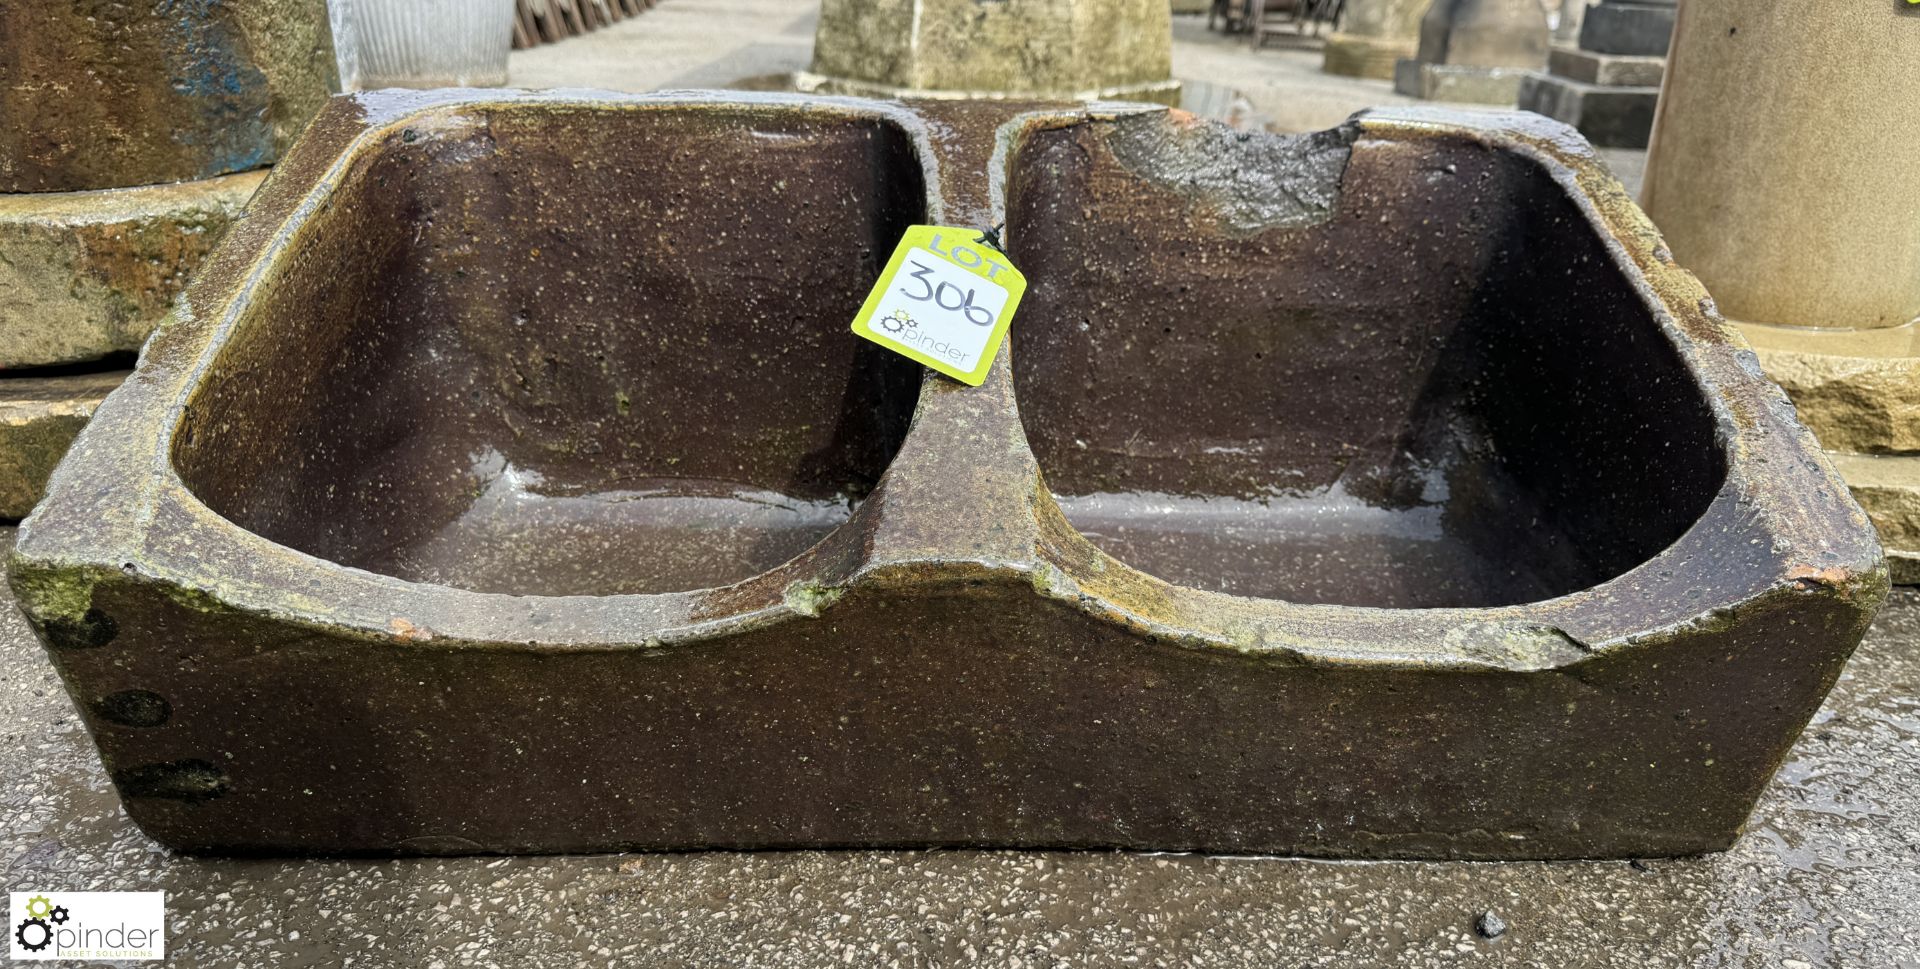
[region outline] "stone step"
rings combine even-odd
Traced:
[[[0,519],[16,520],[25,516],[41,498],[48,477],[104,398],[129,375],[129,371],[104,372],[44,377],[0,377]]]
[[[1596,146],[1619,148],[1644,148],[1648,143],[1659,94],[1658,87],[1613,87],[1588,84],[1557,76],[1535,73],[1522,80],[1518,97],[1519,108],[1539,113],[1571,125]]]

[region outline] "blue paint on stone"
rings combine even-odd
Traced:
[[[200,124],[183,128],[173,136],[182,144],[206,150],[197,178],[255,169],[272,163],[276,155],[272,127],[268,120],[271,92],[267,78],[249,56],[249,45],[223,0],[160,0],[155,11],[170,21],[175,42],[169,45],[168,71],[170,87],[182,97],[193,101]]]

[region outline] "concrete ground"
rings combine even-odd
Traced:
[[[8,891],[164,889],[168,894],[171,963],[178,966],[816,966],[1344,966],[1920,968],[1920,593],[1897,594],[1754,813],[1748,834],[1724,855],[1637,863],[1360,863],[1117,853],[941,852],[715,853],[557,857],[381,860],[205,859],[172,855],[146,839],[127,820],[58,681],[8,597],[0,594],[1,863]],[[669,0],[645,16],[591,36],[514,55],[516,85],[629,88],[723,86],[806,67],[815,17],[809,0]],[[1256,54],[1186,18],[1175,24],[1177,76],[1239,91],[1277,128],[1323,128],[1362,106],[1394,100],[1385,83],[1325,78],[1312,51],[1270,49]],[[1509,927],[1497,940],[1476,933],[1475,920],[1491,910]],[[1637,180],[1637,154],[1614,158],[1628,180]]]

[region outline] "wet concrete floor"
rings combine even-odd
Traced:
[[[386,860],[211,859],[169,855],[128,822],[58,681],[9,599],[0,605],[0,802],[6,812],[0,858],[6,891],[165,889],[172,966],[808,966],[1241,966],[1738,967],[1920,969],[1920,593],[1899,590],[1754,815],[1749,833],[1725,854],[1673,861],[1503,864],[1341,863],[1183,855],[940,851],[735,853]],[[1475,930],[1489,910],[1508,928],[1492,940]]]

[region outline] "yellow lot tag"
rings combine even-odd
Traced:
[[[981,385],[1005,336],[1011,318],[1026,287],[1026,280],[1003,254],[983,242],[981,230],[955,227],[918,225],[908,227],[852,325],[853,332],[967,384]]]

